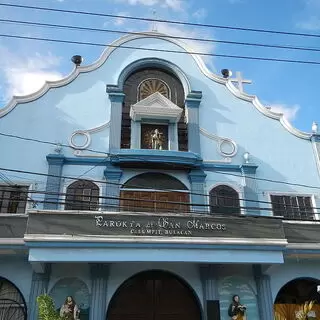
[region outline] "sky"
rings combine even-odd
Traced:
[[[150,31],[155,28],[160,32],[180,37],[188,37],[226,41],[246,42],[273,45],[283,45],[315,49],[319,51],[307,51],[227,44],[219,42],[184,41],[193,47],[195,51],[205,53],[260,57],[308,61],[318,61],[318,65],[216,57],[204,57],[205,63],[212,72],[220,74],[221,69],[227,68],[233,72],[240,71],[245,79],[252,80],[252,84],[245,85],[244,92],[258,96],[261,102],[275,111],[284,113],[287,119],[298,129],[309,132],[313,121],[320,123],[320,102],[318,98],[320,61],[320,0],[150,0],[0,0],[0,107],[4,107],[13,95],[29,94],[39,89],[46,80],[57,80],[69,74],[74,67],[70,60],[73,55],[79,54],[85,58],[83,64],[90,64],[99,58],[104,48],[100,46],[93,46],[31,40],[7,38],[2,35],[15,35],[108,44],[120,37],[121,34],[106,32],[69,30],[65,28],[28,26],[1,20],[8,19],[13,20],[77,26],[129,32]],[[189,22],[201,24],[282,31],[318,35],[318,37],[304,36],[294,36],[231,30],[226,29],[179,25],[167,23],[156,23],[118,18],[41,11],[1,6],[2,3],[7,3],[118,15]]]

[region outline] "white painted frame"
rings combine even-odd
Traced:
[[[16,181],[11,181],[16,185],[14,186],[28,187],[27,199],[26,202],[25,213],[0,213],[0,216],[9,215],[9,216],[24,215],[28,215],[29,208],[30,209],[34,209],[32,206],[31,200],[28,198],[32,198],[33,193],[29,191],[38,191],[34,189],[35,184],[33,183],[28,183],[24,181],[22,182],[18,180]],[[0,183],[0,189],[2,186],[9,187],[15,187],[1,182]]]
[[[229,187],[233,189],[237,192],[239,196],[240,212],[241,215],[245,215],[246,214],[246,210],[243,208],[245,204],[243,198],[244,200],[244,191],[242,186],[237,184],[233,184],[228,182],[219,182],[210,186],[210,188],[207,188],[206,204],[207,204],[208,211],[210,214],[210,192],[215,188],[219,186],[223,186],[224,185]]]
[[[298,196],[305,197],[310,197],[311,199],[312,208],[315,220],[320,220],[320,216],[318,212],[315,198],[315,195],[310,193],[303,193],[291,191],[287,192],[275,191],[266,191],[263,193],[267,196],[267,200],[269,203],[270,211],[272,212],[272,216],[274,216],[274,213],[272,209],[272,206],[271,201],[272,203],[271,197],[272,195],[277,196],[281,196],[300,197]],[[284,220],[286,220],[284,216]]]
[[[58,210],[65,211],[66,202],[67,188],[73,183],[79,180],[86,180],[91,182],[98,186],[99,190],[99,199],[98,204],[99,208],[98,211],[102,211],[101,208],[101,207],[103,203],[103,198],[100,197],[103,197],[105,194],[104,190],[105,191],[107,187],[107,182],[98,182],[92,178],[90,177],[88,177],[76,179],[76,176],[73,180],[68,183],[62,185],[62,194],[59,198],[58,202],[62,202],[63,203],[58,203]],[[62,179],[61,182],[63,181]]]

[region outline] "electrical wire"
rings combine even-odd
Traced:
[[[191,52],[176,50],[161,49],[155,48],[147,48],[131,46],[117,45],[108,44],[93,42],[89,42],[69,40],[57,39],[36,37],[16,35],[6,34],[0,34],[0,37],[4,38],[19,39],[40,41],[49,42],[69,44],[72,44],[105,47],[124,49],[138,50],[152,52],[159,52],[179,54],[183,54],[215,57],[226,58],[238,59],[258,61],[278,62],[291,63],[303,64],[308,65],[320,65],[320,61],[289,59],[272,58],[264,57],[248,56],[224,54],[211,53],[199,52]]]
[[[144,186],[144,190],[146,190],[150,189],[150,191],[155,192],[159,191],[164,192],[178,192],[187,193],[190,195],[197,195],[205,197],[213,197],[209,194],[205,194],[189,192],[186,192],[186,190],[177,190],[169,189],[161,188],[163,189],[146,188]],[[46,195],[64,196],[68,195],[66,193],[58,192],[46,191],[30,190],[24,192],[29,193],[33,193],[38,194],[38,193]],[[246,202],[261,203],[271,205],[275,204],[275,203],[271,201],[267,201],[252,199],[238,198],[240,197],[236,198],[240,201]],[[119,198],[104,196],[95,196],[95,198],[104,199],[119,199],[117,200],[121,199]],[[109,184],[119,186],[123,186],[122,184],[105,181],[102,182],[107,185]],[[228,199],[233,200],[234,198],[233,197],[223,196],[219,196],[219,198]],[[53,176],[58,178],[61,176],[56,176],[47,174],[43,174],[41,175],[48,176]],[[136,190],[141,189],[141,187],[140,186],[139,186],[132,187]],[[132,191],[125,188],[124,187],[123,191]],[[201,206],[204,204],[193,204],[196,206]],[[62,176],[62,178],[66,178],[70,179],[68,177]],[[169,201],[165,201],[162,203],[169,203]],[[126,200],[130,200],[133,198],[128,198],[130,199],[124,199]],[[160,202],[156,200],[152,201],[158,202]],[[40,174],[38,173],[31,173],[34,174]],[[1,171],[4,168],[0,168]],[[143,201],[140,198],[139,201]],[[316,209],[320,210],[320,208],[316,208]]]
[[[215,173],[228,175],[242,178],[246,177],[247,179],[251,179],[259,181],[264,181],[273,183],[280,184],[295,186],[308,188],[313,189],[320,189],[320,187],[314,186],[298,183],[286,182],[284,181],[265,178],[261,178],[254,176],[248,176],[235,174],[221,170],[215,170]],[[57,146],[57,142],[51,142],[38,139],[31,138],[27,138],[16,135],[8,134],[0,132],[0,136],[4,136],[6,137],[35,142],[40,143],[48,144]],[[107,158],[104,158],[101,160],[95,165],[86,172],[86,173],[89,172],[99,165],[103,164],[103,162],[107,161]],[[109,153],[102,151],[91,149],[89,150],[92,152],[104,154],[103,153],[110,155]],[[60,144],[64,146],[65,146],[74,150],[75,149],[70,146],[65,144]],[[78,179],[75,177],[65,177],[65,178],[74,180]],[[20,171],[14,171],[13,169],[13,173],[14,172],[26,173],[27,171],[26,172]],[[101,180],[95,180],[95,182],[101,182]],[[138,158],[134,157],[132,159],[136,160]],[[85,175],[85,173],[84,172],[80,177]],[[141,158],[141,160],[146,161],[145,159]],[[30,174],[32,174],[31,172],[27,172]],[[112,157],[116,158],[116,156]],[[1,170],[5,170],[4,168]],[[47,174],[42,174],[45,175]]]
[[[79,211],[85,211],[82,206],[87,207],[92,207],[96,209],[108,209],[109,208],[126,209],[126,211],[135,211],[135,209],[147,209],[148,212],[155,212],[159,213],[163,212],[190,213],[195,213],[218,214],[223,212],[210,212],[212,207],[214,211],[220,208],[207,204],[196,204],[188,202],[175,202],[136,199],[121,197],[102,197],[111,200],[120,202],[115,204],[111,203],[100,204],[95,202],[91,202],[82,200],[65,200],[47,199],[43,200],[35,199],[30,199],[33,206],[39,203],[46,204],[66,205],[80,207]],[[268,211],[272,212],[274,211],[272,207],[268,207],[236,206],[231,206],[227,205],[222,207],[227,211],[234,210],[233,215],[241,215],[240,210],[245,210],[249,212],[256,211]],[[295,206],[286,205],[284,210],[277,209],[277,216],[272,216],[272,218],[281,216],[280,213],[288,213],[289,208],[294,214],[294,210],[298,211],[300,216],[300,221],[302,219],[299,207]],[[312,220],[314,216],[313,210],[318,210],[319,208],[315,208],[311,207],[309,213],[306,209],[302,213],[306,216],[306,220]],[[8,200],[12,203],[27,201],[27,199],[13,199],[9,197],[1,197],[2,200]],[[156,204],[169,204],[181,206],[178,208],[161,208],[161,206],[157,208]],[[203,211],[191,209],[189,207],[202,207]],[[130,201],[130,204],[122,205],[120,201]],[[150,207],[148,203],[154,204],[156,206]],[[132,202],[139,202],[139,205],[132,204]],[[77,210],[75,209],[70,209],[66,208],[63,210]],[[307,218],[309,214],[311,218]],[[269,216],[261,216],[265,218]],[[27,193],[22,191],[21,191],[21,193]],[[93,196],[92,196],[92,198],[98,198]],[[96,211],[98,210],[91,210]]]
[[[186,26],[209,28],[223,29],[241,31],[263,33],[282,35],[292,36],[309,37],[314,37],[319,38],[320,34],[302,33],[284,31],[263,29],[254,28],[238,27],[222,25],[218,25],[178,21],[163,19],[154,19],[142,17],[136,17],[125,15],[120,15],[101,13],[85,11],[60,9],[55,8],[35,6],[25,5],[21,5],[9,3],[5,3],[1,2],[0,5],[1,6],[34,10],[73,14],[94,16],[114,18],[118,18],[139,21],[152,22],[165,23]]]
[[[161,35],[162,38],[182,40],[202,42],[215,43],[227,44],[244,46],[248,46],[280,49],[297,50],[315,52],[320,52],[320,48],[301,47],[297,46],[285,45],[277,45],[260,43],[240,42],[236,41],[218,40],[212,39],[191,37],[187,37],[168,35]],[[127,35],[149,35],[145,32],[134,32],[117,30],[97,28],[77,26],[66,25],[58,24],[53,24],[30,21],[15,20],[9,19],[0,19],[0,23],[9,23],[22,25],[33,26],[54,28],[61,29],[67,29],[79,31],[103,32],[108,33]]]
[[[23,137],[21,136],[10,134],[0,132],[0,136],[1,136],[18,139],[22,140],[27,141],[35,142],[49,145],[56,146],[54,147],[61,146],[66,147],[71,149],[74,150],[74,148],[69,145],[61,143],[43,140],[39,139]],[[104,151],[99,151],[88,148],[87,147],[86,151],[103,154],[109,155],[109,153]]]

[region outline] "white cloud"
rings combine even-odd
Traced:
[[[296,23],[296,26],[299,28],[310,31],[315,31],[320,30],[320,0],[305,0],[305,5],[304,14],[305,18],[302,20]]]
[[[183,11],[183,5],[184,0],[116,0],[119,2],[124,2],[130,5],[137,5],[152,6],[159,5],[164,8],[168,8],[173,10],[176,11]]]
[[[200,20],[204,19],[207,15],[207,10],[205,8],[201,8],[197,10],[191,15],[195,18],[199,20]]]
[[[6,57],[0,63],[0,73],[3,78],[4,76],[4,86],[3,88],[5,100],[9,100],[13,95],[24,95],[32,93],[38,90],[42,87],[46,80],[57,80],[62,78],[62,74],[57,71],[56,70],[60,62],[59,58],[50,53],[43,55],[36,53],[32,56],[25,58],[25,56],[19,55],[12,52],[5,47],[0,47],[0,56]]]
[[[113,24],[116,26],[120,26],[126,23],[127,21],[127,19],[119,17],[118,17],[114,19]],[[131,15],[127,12],[120,12],[118,13],[117,14],[117,15],[122,16],[127,16]]]
[[[312,16],[307,19],[307,20],[297,23],[297,26],[301,28],[306,30],[313,31],[320,30],[320,17]]]
[[[191,28],[181,27],[176,27],[166,23],[158,23],[156,27],[158,32],[182,38],[203,38],[207,39],[209,38],[209,34],[205,31],[195,30]],[[214,43],[212,42],[203,42],[195,40],[187,40],[181,39],[180,41],[184,42],[185,43],[196,52],[203,53],[211,53],[214,49]]]
[[[297,114],[300,108],[300,106],[298,105],[289,106],[285,104],[272,104],[268,106],[271,110],[272,111],[278,113],[282,113],[286,119],[287,120],[293,122],[291,121],[295,120]]]

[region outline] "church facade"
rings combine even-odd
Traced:
[[[70,319],[97,320],[110,319],[217,319],[226,320],[231,318],[229,308],[235,295],[244,307],[237,319],[260,320],[274,320],[274,309],[279,319],[294,319],[304,302],[317,301],[309,311],[310,319],[320,317],[320,235],[319,231],[320,137],[315,123],[311,133],[301,132],[290,125],[281,114],[275,113],[260,103],[259,99],[243,92],[242,83],[235,85],[232,78],[214,74],[208,70],[201,58],[182,42],[157,33],[125,36],[112,44],[93,65],[77,65],[72,73],[62,80],[46,83],[41,90],[28,96],[13,98],[7,106],[0,110],[0,179],[0,319],[37,319],[36,298],[45,292],[52,297],[59,312],[69,312],[65,304],[70,296],[74,302]]]

